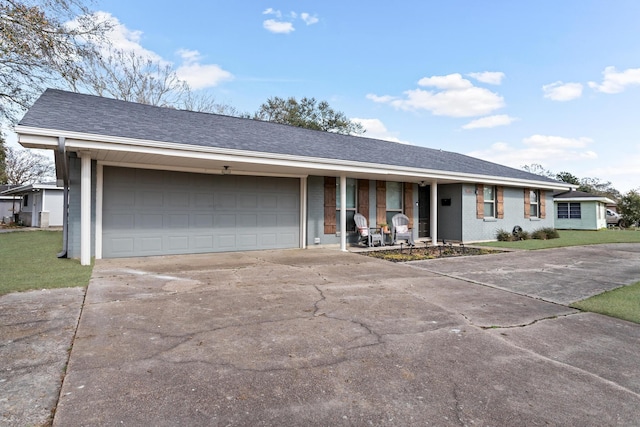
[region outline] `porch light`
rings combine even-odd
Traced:
[[[221,171],[221,174],[224,175],[229,175],[230,173],[229,166],[227,165],[225,165]]]

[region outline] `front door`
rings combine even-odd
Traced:
[[[418,237],[422,238],[425,237],[430,237],[429,213],[430,211],[430,186],[419,186],[419,222]]]

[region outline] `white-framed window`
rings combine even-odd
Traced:
[[[578,202],[559,202],[557,206],[557,219],[581,219],[581,204]]]
[[[347,219],[347,231],[355,231],[355,226],[354,217],[357,207],[357,180],[353,178],[346,178],[346,205],[345,207]],[[340,181],[339,178],[336,182],[336,218],[340,219],[341,200],[340,193]],[[365,213],[366,216],[369,213]]]
[[[492,217],[490,218],[495,217],[496,193],[495,186],[484,185],[483,189],[484,205],[484,218]]]
[[[393,216],[399,213],[403,213],[403,183],[398,182],[386,181],[386,216],[387,224],[391,224],[391,220]]]
[[[539,192],[536,190],[530,190],[529,199],[529,209],[530,217],[535,218],[535,217],[539,217]]]
[[[25,208],[29,206],[29,194],[26,194],[24,197],[23,201],[24,205],[23,205]]]

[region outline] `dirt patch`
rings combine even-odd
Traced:
[[[444,245],[446,246],[410,247],[398,249],[363,252],[361,254],[372,257],[394,262],[401,262],[425,260],[432,259],[450,257],[470,256],[479,255],[484,255],[504,252],[499,250],[484,248],[457,246],[452,246]]]

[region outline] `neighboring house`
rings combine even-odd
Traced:
[[[20,199],[16,196],[12,196],[4,195],[3,192],[16,187],[15,185],[0,185],[0,223],[7,224],[14,221],[14,211],[19,213],[20,209]]]
[[[555,228],[562,229],[595,230],[607,228],[607,217],[606,206],[614,202],[609,198],[579,191],[566,191],[553,194],[555,213]]]
[[[554,226],[554,215],[547,211],[553,204],[552,192],[574,186],[523,171],[448,151],[312,130],[249,119],[163,108],[49,89],[38,99],[16,128],[22,146],[55,150],[57,178],[69,184],[68,255],[88,265],[91,255],[99,258],[284,248],[303,248],[314,245],[338,244],[343,251],[355,239],[353,213],[364,213],[371,225],[386,223],[399,211],[409,216],[415,237],[464,241],[495,240],[497,229],[511,230],[516,224],[527,230]]]
[[[63,212],[64,208],[63,197],[63,187],[59,187],[55,183],[38,183],[19,186],[14,187],[1,193],[1,195],[6,197],[17,198],[16,211],[19,215],[18,219],[24,226],[45,228],[63,225]]]

